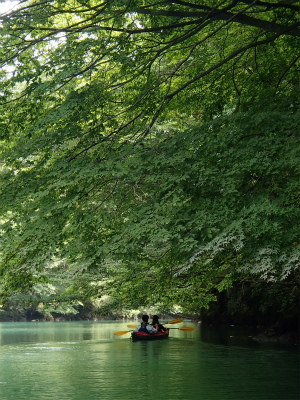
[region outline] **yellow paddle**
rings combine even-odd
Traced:
[[[166,323],[167,324],[175,324],[183,322],[183,318],[177,318],[179,319],[175,319],[171,321]]]
[[[169,322],[165,323],[163,323],[164,325],[169,324],[175,324],[183,322],[183,318],[178,318],[180,319],[175,319]],[[137,325],[130,325],[130,324],[126,326],[129,328],[133,328],[133,329],[137,327]]]
[[[114,336],[120,336],[132,331],[128,330],[128,331],[124,331],[114,332]]]
[[[125,331],[122,331],[114,332],[114,336],[119,336],[123,335],[132,331],[133,330],[129,330]],[[192,331],[195,329],[191,327],[183,327],[181,328],[168,328],[171,329],[178,329],[184,331]]]
[[[184,327],[180,328],[167,328],[170,329],[178,329],[184,331],[194,331],[194,328],[190,327]]]

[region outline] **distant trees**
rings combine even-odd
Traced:
[[[21,1],[18,9],[1,17],[0,75],[1,201],[1,289],[4,300],[34,287],[38,296],[47,293],[47,301],[59,298],[64,302],[112,293],[125,302],[140,304],[160,302],[165,305],[184,304],[195,310],[214,299],[212,289],[222,291],[243,274],[251,273],[269,280],[284,279],[299,268],[299,156],[299,65],[300,51],[299,2],[239,1],[134,1],[57,1]]]

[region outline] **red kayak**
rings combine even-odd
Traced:
[[[139,340],[157,340],[164,339],[168,338],[169,334],[169,332],[168,330],[164,332],[159,332],[151,334],[150,333],[142,332],[132,332],[132,340],[136,341]]]

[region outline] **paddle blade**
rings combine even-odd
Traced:
[[[171,321],[166,323],[167,324],[175,324],[183,322],[183,318],[178,318],[180,319],[175,319]]]
[[[131,331],[120,331],[118,332],[114,332],[114,336],[120,336],[125,334]]]
[[[183,328],[178,328],[179,330],[186,331],[194,331],[194,328],[190,327],[181,327]]]
[[[137,325],[129,325],[131,324],[127,325],[128,328],[132,328],[133,329],[137,327]]]

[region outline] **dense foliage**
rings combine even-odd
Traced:
[[[299,268],[300,166],[299,125],[300,1],[152,1],[51,0],[47,1],[21,1],[15,11],[1,16],[0,76],[1,202],[1,290],[4,303],[14,299],[49,303],[70,302],[111,294],[123,305],[162,304],[167,307],[178,304],[194,312],[208,305],[216,292],[230,287],[233,281],[249,274],[271,281],[286,279]]]

